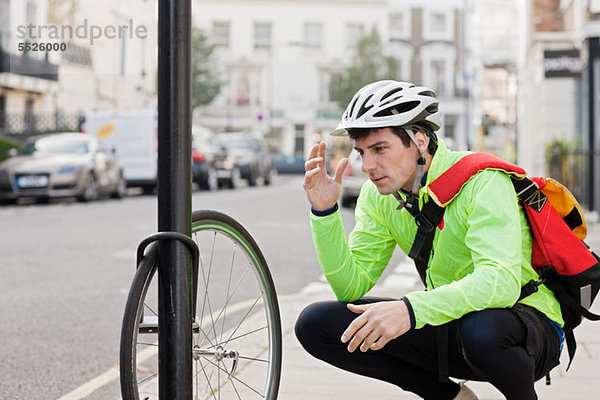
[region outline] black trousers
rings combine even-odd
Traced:
[[[533,400],[537,398],[533,384],[559,363],[560,345],[558,334],[545,315],[530,307],[519,305],[510,309],[488,309],[468,314],[448,324],[448,363],[449,375],[454,378],[490,382],[509,400]],[[347,352],[347,345],[341,342],[341,335],[357,315],[348,310],[345,303],[336,301],[313,303],[301,312],[295,327],[296,336],[304,348],[315,357],[344,370],[392,383],[425,399],[438,400],[454,399],[459,390],[459,385],[452,381],[440,381],[438,371],[437,327],[427,325],[420,329],[412,330],[391,341],[382,350],[362,352],[358,349],[354,353]],[[369,298],[354,302],[360,304],[391,299]]]

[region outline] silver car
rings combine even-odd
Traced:
[[[102,195],[110,195],[118,199],[124,195],[126,186],[122,169],[115,155],[103,148],[96,137],[80,133],[59,133],[32,138],[26,142],[19,153],[0,163],[0,199],[4,202],[15,201],[20,198],[26,197],[44,200],[57,197],[76,197],[81,201],[91,201]]]

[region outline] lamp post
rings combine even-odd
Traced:
[[[158,59],[158,230],[191,235],[191,37],[191,0],[159,0]],[[164,400],[192,400],[192,335],[190,287],[191,283],[191,258],[183,243],[175,240],[160,242],[158,277],[159,307],[159,399]]]

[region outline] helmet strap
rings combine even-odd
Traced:
[[[419,148],[419,144],[415,135],[411,128],[404,127],[405,131],[410,138],[415,144],[420,155],[420,156],[417,160],[417,172],[413,181],[412,186],[410,193],[418,198],[418,193],[421,186],[421,180],[423,176],[423,172],[424,166],[426,162],[425,153],[421,153]]]

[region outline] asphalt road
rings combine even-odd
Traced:
[[[37,204],[0,206],[0,338],[2,358],[0,365],[0,398],[5,399],[114,399],[119,398],[119,386],[115,367],[118,361],[120,327],[125,300],[135,267],[135,250],[141,240],[157,230],[157,196],[132,195],[120,200],[103,200],[87,204],[65,201]],[[239,221],[253,236],[261,248],[270,267],[279,296],[296,292],[321,276],[312,244],[308,220],[308,204],[301,186],[301,177],[279,176],[271,186],[244,187],[233,190],[193,193],[193,209],[215,209],[226,213]],[[351,210],[343,210],[347,230],[351,228],[353,216]]]

